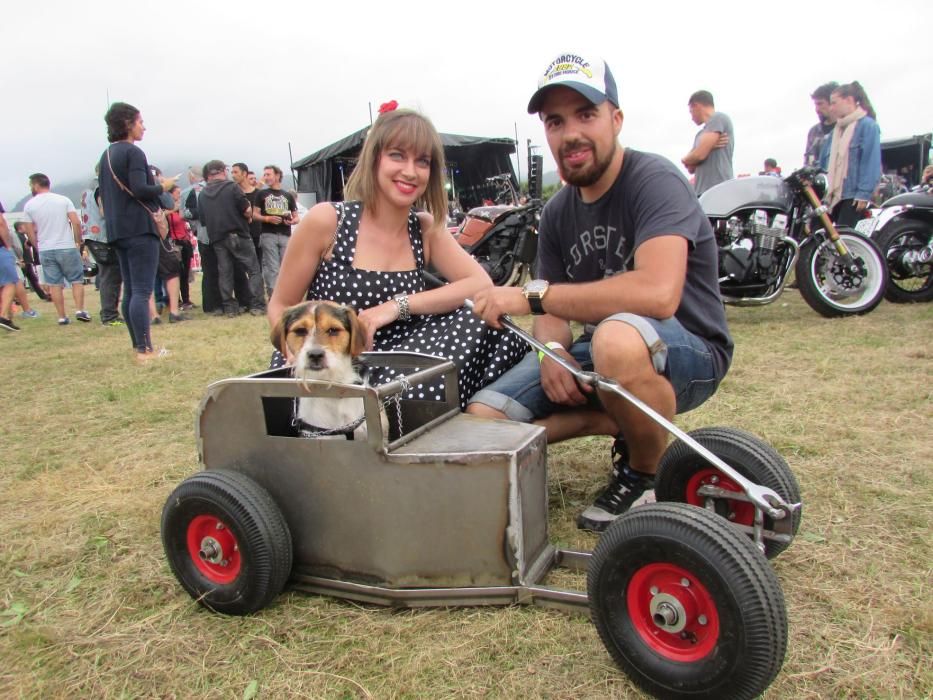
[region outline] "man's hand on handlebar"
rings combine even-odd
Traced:
[[[541,359],[540,366],[542,388],[550,400],[561,405],[574,406],[584,405],[587,401],[586,394],[592,393],[593,387],[579,383],[571,372],[545,356]],[[558,348],[551,350],[582,371],[579,364],[566,349]]]
[[[473,312],[482,318],[489,326],[499,329],[503,327],[499,319],[504,315],[524,315],[530,313],[530,307],[521,289],[516,287],[490,287],[476,293],[473,300]]]

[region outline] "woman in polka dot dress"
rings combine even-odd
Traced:
[[[411,110],[392,110],[379,115],[364,143],[357,165],[346,186],[347,203],[319,203],[306,214],[292,234],[267,311],[273,326],[287,307],[306,299],[326,299],[355,306],[367,335],[367,349],[411,351],[449,358],[458,366],[460,405],[519,361],[529,351],[525,343],[508,332],[490,328],[463,306],[464,300],[492,283],[482,267],[458,245],[446,228],[447,197],[443,182],[444,156],[440,138],[430,121]],[[426,292],[422,272],[428,261],[451,283]],[[414,386],[408,397],[440,400],[443,396],[441,385]],[[391,381],[394,370],[374,371],[375,382]],[[276,351],[271,366],[282,366],[288,360]],[[414,212],[416,203],[427,212]]]

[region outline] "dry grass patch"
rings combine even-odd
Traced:
[[[191,601],[171,576],[162,553],[158,530],[161,507],[173,486],[198,469],[193,424],[197,404],[210,381],[264,369],[269,352],[264,318],[208,319],[155,328],[156,342],[171,347],[173,356],[141,369],[133,364],[125,331],[91,324],[58,328],[47,304],[42,319],[23,322],[23,333],[0,336],[9,417],[0,428],[0,696],[12,697],[280,698],[640,697],[613,665],[586,618],[535,608],[394,611],[288,592],[267,610],[245,619],[214,616]],[[795,294],[761,309],[728,309],[737,347],[734,367],[715,399],[677,421],[685,429],[729,424],[755,432],[773,443],[793,467],[804,495],[804,518],[795,544],[774,563],[785,592],[790,618],[790,652],[767,698],[915,698],[933,695],[930,526],[933,501],[931,421],[933,306],[882,306],[866,317],[833,321],[819,318]],[[574,529],[573,518],[606,479],[610,440],[590,437],[550,448],[551,537],[563,546],[590,549],[595,539]],[[583,577],[565,574],[559,584],[583,587]]]

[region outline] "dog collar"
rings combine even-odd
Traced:
[[[349,440],[354,440],[354,431],[365,421],[365,413],[357,419],[347,424],[333,428],[324,428],[312,425],[300,419],[295,419],[295,424],[298,429],[299,436],[305,438],[310,438],[343,435]]]

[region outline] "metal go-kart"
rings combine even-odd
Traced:
[[[613,382],[574,369],[579,379],[625,396],[671,430],[678,438],[664,454],[656,481],[657,503],[637,506],[614,522],[599,538],[593,553],[560,549],[549,543],[546,444],[542,427],[480,418],[459,412],[455,366],[446,360],[408,353],[368,353],[369,364],[397,369],[397,379],[377,387],[301,382],[280,369],[211,384],[201,404],[197,424],[198,451],[205,470],[187,479],[173,491],[163,509],[161,531],[169,566],[189,594],[210,609],[229,614],[250,614],[269,604],[289,581],[294,589],[381,605],[401,607],[531,604],[588,612],[611,656],[639,687],[660,697],[751,698],[763,692],[781,668],[787,643],[787,619],[781,586],[767,559],[789,546],[800,520],[798,483],[778,452],[749,433],[729,428],[702,429],[686,435]],[[298,397],[362,397],[368,434],[365,440],[299,437],[291,418]],[[587,592],[548,587],[546,577],[555,566],[587,571]],[[412,386],[443,381],[445,402],[399,398]],[[544,352],[550,352],[507,320],[509,327]],[[380,409],[389,417],[389,433],[383,431]]]

